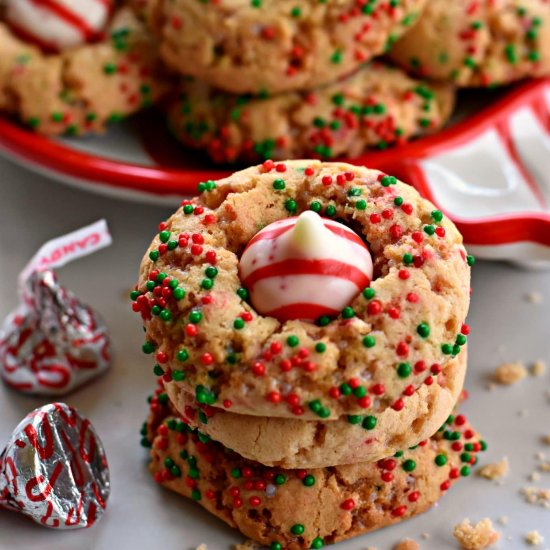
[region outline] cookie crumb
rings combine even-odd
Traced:
[[[527,503],[542,506],[548,508],[550,507],[550,489],[541,489],[534,487],[526,487],[520,490]]]
[[[462,547],[467,550],[482,550],[491,546],[497,542],[500,537],[500,533],[494,530],[490,518],[484,518],[474,525],[471,524],[470,520],[466,518],[454,528],[453,535]]]
[[[204,543],[200,544],[196,549],[197,550],[208,550],[208,548],[206,544]]]
[[[421,534],[421,538],[424,540],[428,540],[429,539],[431,535],[428,533],[426,532]]]
[[[525,535],[525,540],[529,545],[536,546],[541,544],[544,542],[544,538],[538,531],[534,530],[529,532]]]
[[[525,297],[526,301],[533,304],[541,304],[543,301],[543,295],[539,292],[534,291],[526,294]]]
[[[547,462],[541,462],[543,463],[539,464],[539,469],[543,472],[550,472],[550,462],[546,461]]]
[[[478,471],[478,475],[487,479],[496,480],[506,476],[509,471],[509,460],[505,457],[499,461],[495,463],[488,464],[484,466]]]
[[[251,540],[247,540],[247,541],[232,546],[232,550],[257,550],[261,547],[255,541]]]
[[[533,482],[535,482],[539,481],[541,476],[540,475],[538,472],[532,472],[529,476],[529,480]]]
[[[393,550],[420,550],[420,546],[416,541],[407,538],[401,541],[394,546]]]
[[[531,375],[537,377],[544,375],[546,371],[546,363],[542,360],[539,359],[532,364],[530,368]]]
[[[547,435],[543,437],[543,441],[546,445],[550,445],[550,434],[547,434]]]
[[[506,516],[502,516],[497,519],[497,521],[498,523],[503,526],[507,526],[509,523],[509,518]]]
[[[528,373],[523,363],[519,362],[513,362],[511,363],[503,363],[494,370],[493,377],[494,381],[502,385],[512,385],[525,378]]]

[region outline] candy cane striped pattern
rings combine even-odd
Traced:
[[[312,253],[297,250],[290,245],[291,235],[298,219],[294,217],[273,223],[254,236],[249,243],[240,259],[240,273],[242,284],[249,290],[252,303],[260,313],[283,320],[296,319],[314,320],[322,315],[337,315],[364,288],[369,285],[372,274],[372,260],[367,247],[358,235],[344,225],[324,218],[319,230],[318,241],[321,245]]]
[[[98,37],[105,26],[113,4],[113,0],[6,0],[6,19],[12,28],[25,39],[36,43],[44,49],[55,51],[92,41]]]

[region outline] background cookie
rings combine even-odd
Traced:
[[[435,433],[445,421],[454,408],[462,390],[466,368],[466,352],[459,356],[439,375],[434,383],[421,386],[412,396],[403,396],[403,408],[390,408],[379,414],[376,426],[372,430],[369,424],[371,416],[355,415],[332,421],[310,421],[276,418],[266,418],[231,413],[212,407],[197,404],[193,396],[183,391],[173,382],[164,383],[161,392],[165,391],[171,403],[186,423],[248,459],[270,466],[278,466],[284,468],[314,468],[362,462],[373,462],[393,454],[401,449],[412,447]]]
[[[159,72],[157,49],[152,37],[127,7],[114,15],[109,31],[109,37],[103,42],[86,45],[58,54],[48,55],[13,35],[5,24],[0,24],[0,109],[11,112],[38,132],[49,135],[66,134],[74,135],[102,131],[108,122],[117,121],[155,102],[166,91],[167,86]]]
[[[395,456],[377,462],[310,470],[282,470],[278,468],[268,468],[242,458],[197,432],[189,431],[185,424],[166,407],[155,404],[147,425],[147,444],[152,444],[150,469],[157,482],[196,501],[213,514],[251,538],[274,549],[289,549],[316,548],[380,528],[423,512],[436,502],[455,480],[470,474],[470,465],[477,463],[477,452],[485,449],[485,444],[471,428],[462,415],[449,417],[442,431],[415,448],[398,452]]]
[[[297,3],[291,0],[224,0],[216,2],[203,2],[183,0],[131,0],[140,13],[144,13],[159,36],[162,57],[171,68],[180,73],[192,75],[221,89],[235,93],[272,93],[313,87],[330,82],[349,73],[373,57],[382,53],[404,32],[410,28],[426,2],[422,0],[401,0],[397,2],[358,2],[354,0],[344,0],[337,2],[320,2],[316,0],[307,0]]]
[[[430,0],[418,24],[392,48],[391,57],[412,72],[426,77],[451,81],[460,86],[490,86],[504,84],[522,78],[550,74],[550,5],[547,0],[485,0],[477,2],[438,0]]]
[[[185,203],[161,227],[142,262],[139,283],[132,294],[134,311],[141,313],[146,329],[144,352],[152,354],[165,374],[202,403],[244,414],[317,419],[337,418],[345,414],[375,414],[393,405],[406,392],[413,392],[425,382],[426,376],[439,374],[467,341],[468,326],[463,325],[469,303],[470,262],[456,227],[411,187],[379,172],[342,163],[323,163],[316,161],[290,161],[278,164],[268,161],[262,165],[243,170],[223,180],[199,184],[205,191],[198,197]],[[374,259],[374,281],[335,319],[321,318],[317,324],[299,321],[279,322],[273,318],[259,316],[246,300],[247,294],[238,277],[238,258],[247,243],[265,225],[309,209],[341,221],[366,239]]]
[[[454,90],[451,85],[431,84],[410,78],[402,71],[377,62],[370,64],[344,80],[313,91],[291,92],[267,98],[254,98],[221,92],[200,81],[184,80],[180,87],[180,92],[168,108],[169,126],[176,137],[185,145],[206,150],[216,162],[233,162],[237,160],[253,160],[318,157],[329,159],[343,155],[353,157],[360,154],[368,147],[384,148],[395,143],[401,143],[414,136],[426,134],[440,129],[450,117],[454,103]]]

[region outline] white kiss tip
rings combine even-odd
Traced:
[[[294,249],[308,255],[313,254],[323,249],[333,238],[332,232],[326,228],[321,217],[316,213],[312,211],[304,211],[297,219],[294,227],[291,231],[290,242]]]

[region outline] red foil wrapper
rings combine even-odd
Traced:
[[[99,520],[105,510],[110,491],[109,468],[102,443],[89,420],[81,416],[77,410],[63,403],[53,403],[39,408],[28,414],[16,428],[0,457],[0,506],[25,514],[37,523],[46,527],[60,529],[72,529],[89,527]]]
[[[84,304],[73,294],[60,286],[53,270],[33,271],[26,281],[22,294],[24,302],[7,317],[0,332],[0,375],[7,384],[23,392],[38,395],[63,395],[102,373],[110,367],[110,340],[106,326],[92,309]]]

